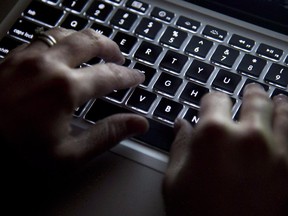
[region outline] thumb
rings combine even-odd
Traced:
[[[192,139],[194,136],[194,130],[192,126],[191,126],[189,122],[183,119],[178,119],[175,123],[175,128],[176,136],[174,141],[171,147],[168,167],[166,175],[169,178],[173,178],[181,169],[186,162],[191,152],[191,149]]]
[[[124,139],[131,137],[135,135],[144,133],[148,130],[149,126],[147,119],[138,115],[134,114],[117,114],[104,119],[97,122],[91,129],[86,131],[82,134],[76,137],[72,137],[68,138],[66,142],[59,146],[57,150],[58,157],[76,163],[83,161],[83,162],[88,160],[108,150],[117,144]]]

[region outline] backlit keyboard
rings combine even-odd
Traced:
[[[138,141],[168,152],[173,139],[173,122],[179,117],[187,119],[193,126],[199,122],[198,112],[201,98],[212,90],[222,91],[230,95],[233,105],[233,118],[237,120],[244,88],[248,84],[253,82],[260,83],[271,97],[281,93],[287,95],[288,73],[288,57],[282,49],[246,36],[231,32],[221,27],[203,23],[203,21],[179,14],[173,12],[167,8],[162,8],[150,2],[130,0],[102,0],[97,1],[85,0],[55,0],[41,1],[35,0],[26,9],[0,42],[0,55],[2,59],[14,48],[24,43],[32,42],[37,27],[43,27],[47,29],[58,26],[76,30],[80,30],[89,27],[115,41],[119,46],[126,59],[125,66],[144,71],[146,78],[145,82],[135,88],[114,91],[100,99],[92,100],[77,108],[74,117],[92,124],[101,119],[115,113],[138,113],[147,117],[150,123],[150,129],[147,134],[132,138]],[[80,67],[85,67],[102,62],[99,58],[95,57]]]

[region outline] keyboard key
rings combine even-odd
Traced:
[[[175,28],[169,26],[166,30],[162,37],[161,36],[160,43],[164,45],[165,45],[178,49],[180,48],[183,42],[184,42],[188,35],[187,32],[185,32]]]
[[[0,42],[0,56],[4,57],[9,54],[10,51],[23,44],[24,43],[20,41],[13,38],[7,37],[7,36],[3,38]]]
[[[135,31],[136,34],[143,37],[148,38],[152,40],[156,38],[157,35],[162,28],[163,25],[160,23],[154,20],[147,18],[143,18],[137,27]]]
[[[183,28],[183,29],[194,32],[197,32],[199,28],[201,25],[201,23],[192,19],[182,16],[180,16],[176,24],[179,28]]]
[[[204,29],[202,33],[205,37],[219,41],[224,41],[228,34],[228,32],[224,30],[218,28],[210,25],[207,25]]]
[[[202,86],[194,84],[195,83],[188,82],[180,97],[181,100],[193,105],[199,106],[200,104],[201,99],[205,94],[209,93],[209,89],[206,88]]]
[[[138,17],[136,14],[132,13],[122,9],[119,9],[112,18],[110,22],[110,23],[116,27],[118,27],[125,30],[130,30],[130,29],[135,22]]]
[[[140,88],[136,88],[129,99],[127,103],[128,106],[141,112],[147,113],[151,107],[157,97],[156,94],[152,93]]]
[[[126,7],[133,10],[144,14],[145,13],[146,13],[149,8],[149,4],[145,3],[141,1],[132,0],[128,0],[126,4]]]
[[[65,13],[61,10],[50,6],[41,2],[37,1],[33,1],[27,8],[24,12],[24,16],[31,18],[49,25],[51,26],[55,26],[64,14]]]
[[[162,73],[155,84],[153,89],[157,92],[162,93],[169,96],[174,96],[179,88],[183,81],[182,79],[166,73]]]
[[[141,143],[145,143],[147,144],[166,151],[169,151],[171,145],[174,139],[174,135],[173,128],[166,125],[157,121],[150,119],[148,119],[149,123],[149,130],[145,134],[134,137],[132,138],[136,140],[136,141],[140,141]],[[132,113],[131,111],[102,100],[99,99],[94,102],[92,106],[84,118],[88,121],[94,123],[102,119],[112,115],[114,114],[123,113]]]
[[[122,32],[118,32],[114,38],[113,40],[117,43],[121,51],[126,54],[129,54],[131,50],[132,50],[135,45],[137,41],[137,38],[135,37]]]
[[[156,7],[152,10],[151,15],[152,17],[159,20],[164,22],[169,23],[174,19],[175,15],[174,13],[160,8],[158,7]]]
[[[186,78],[189,79],[200,81],[200,82],[205,83],[207,82],[210,76],[214,70],[214,66],[211,65],[197,60],[194,60],[187,71],[185,75]]]
[[[183,105],[174,101],[164,98],[162,98],[155,111],[154,110],[154,115],[155,117],[165,121],[168,121],[169,123],[173,123],[178,116],[181,111],[183,107]]]
[[[68,29],[73,29],[71,30],[79,31],[85,28],[88,24],[88,20],[85,19],[74,14],[68,14],[68,15],[65,19],[61,25],[61,27]]]
[[[162,60],[160,64],[160,67],[166,70],[179,74],[184,66],[188,60],[188,57],[179,53],[174,52],[170,50],[168,50],[166,54]]]
[[[220,69],[216,77],[213,82],[212,86],[217,89],[222,90],[228,93],[232,94],[235,90],[237,86],[241,80],[241,76],[237,74],[221,69]]]
[[[229,42],[230,45],[234,47],[248,51],[251,51],[255,44],[255,41],[251,39],[235,34],[233,34]]]
[[[285,63],[288,64],[288,55],[285,60]]]
[[[200,119],[199,115],[199,111],[195,109],[191,108],[189,108],[184,117],[184,119],[185,119],[189,122],[194,126],[198,123]]]
[[[96,1],[94,1],[88,9],[86,14],[92,18],[103,21],[105,21],[110,14],[113,9],[113,6],[104,2]]]
[[[159,46],[153,44],[145,41],[143,41],[138,49],[135,54],[134,57],[139,60],[142,61],[152,64],[154,64],[157,59],[163,50],[163,48]]]
[[[211,58],[211,62],[215,64],[230,68],[232,68],[233,65],[238,57],[240,53],[238,50],[235,50],[229,47],[223,45],[219,45]]]
[[[265,81],[272,84],[286,88],[288,84],[288,68],[284,66],[274,63],[273,63],[265,77]]]
[[[120,4],[124,1],[122,0],[107,0],[109,1],[116,4]]]
[[[63,5],[65,7],[78,12],[81,12],[85,6],[88,0],[63,0],[62,6]]]
[[[12,27],[9,31],[9,34],[16,37],[20,38],[27,41],[32,41],[34,37],[35,33],[35,30],[43,26],[40,25],[35,23],[33,23],[24,19],[19,19]],[[47,28],[44,28],[44,30],[47,30]]]
[[[255,56],[249,55],[251,54],[246,54],[243,58],[237,69],[238,72],[252,76],[258,78],[262,72],[267,63],[267,61],[261,58]]]
[[[205,59],[203,58],[207,58],[206,57],[213,45],[213,42],[202,38],[197,36],[193,36],[186,48],[185,51],[186,53],[190,55],[199,57]]]
[[[101,25],[102,24],[97,23],[93,23],[91,27],[90,28],[95,30],[97,32],[101,34],[107,36],[105,37],[110,37],[113,32],[113,29],[109,27]]]
[[[283,50],[273,47],[269,45],[265,44],[262,43],[257,50],[257,54],[258,54],[263,57],[278,61],[282,57],[283,53]]]
[[[255,83],[262,86],[265,90],[266,91],[270,90],[269,89],[269,86],[265,84],[259,82],[251,79],[247,79],[242,88],[239,95],[241,97],[243,97],[244,90],[247,85],[253,83]]]
[[[83,112],[86,107],[86,105],[89,103],[84,103],[83,105],[75,109],[73,116],[76,117],[80,117],[80,116]]]
[[[125,97],[130,89],[122,89],[120,90],[115,90],[111,93],[106,96],[106,98],[112,99],[113,100],[119,102],[123,101]]]
[[[147,87],[156,73],[157,72],[156,69],[150,67],[142,64],[140,63],[136,63],[134,67],[134,69],[136,69],[142,71],[145,75],[145,81],[141,84],[139,84]]]

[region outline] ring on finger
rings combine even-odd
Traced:
[[[35,40],[39,40],[43,42],[50,47],[51,47],[57,44],[57,43],[56,39],[52,36],[46,33],[45,33],[43,28],[38,28],[40,29],[36,29],[35,34]]]

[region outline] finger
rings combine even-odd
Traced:
[[[288,147],[287,148],[288,138],[288,97],[284,95],[278,95],[277,97],[276,95],[273,99],[275,105],[274,112],[274,116],[273,127],[275,138],[282,144],[286,144],[286,150]]]
[[[90,67],[88,67],[75,71],[74,75],[77,81],[75,88],[77,89],[78,96],[80,104],[86,100],[94,97],[98,97],[106,95],[116,89],[123,89],[135,86],[141,83],[145,80],[145,75],[137,70],[130,69],[126,67],[121,66],[110,63],[105,64],[100,64]]]
[[[48,31],[45,32],[45,34],[52,36],[57,42],[58,43],[65,38],[70,35],[76,32],[74,30],[70,30],[59,27],[48,30]],[[31,51],[35,51],[40,53],[45,50],[49,49],[49,46],[42,41],[41,40],[37,40],[37,36],[36,36],[35,40],[31,42],[32,43],[28,46],[27,50]]]
[[[9,54],[5,57],[8,58],[10,56],[12,56],[16,53],[21,52],[21,51],[26,49],[29,45],[30,44],[27,43],[23,44],[10,51]]]
[[[48,54],[52,56],[56,59],[60,59],[65,64],[71,67],[76,67],[82,63],[86,62],[95,57],[103,58],[107,62],[112,62],[118,64],[124,64],[125,59],[116,43],[103,35],[91,29],[86,29],[79,32],[74,33],[67,37],[48,50]]]
[[[57,149],[57,153],[59,158],[63,158],[73,161],[77,162],[86,161],[94,157],[99,154],[104,152],[117,144],[124,139],[131,137],[135,135],[144,133],[148,130],[149,124],[146,118],[133,114],[117,114],[97,122],[93,128],[87,131],[83,134],[76,138],[71,138]]]
[[[181,168],[185,164],[185,160],[188,159],[188,155],[191,151],[190,145],[192,144],[192,139],[194,135],[194,130],[189,122],[183,119],[177,119],[175,123],[175,130],[176,136],[170,150],[170,154],[168,167],[168,171],[171,175],[175,175],[175,172]]]
[[[240,113],[240,122],[249,125],[253,125],[260,128],[270,128],[271,126],[272,117],[273,111],[273,104],[272,102],[265,91],[260,85],[256,84],[248,84],[244,91],[242,107]]]
[[[223,93],[217,92],[214,92],[207,94],[202,98],[200,107],[200,122],[198,123],[209,121],[213,121],[228,122],[232,122],[231,109],[232,111],[232,102],[228,95]]]

